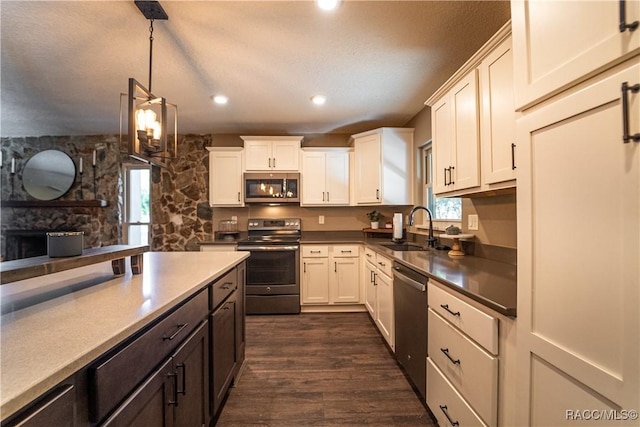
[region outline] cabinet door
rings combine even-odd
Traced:
[[[280,141],[276,140],[272,142],[271,164],[272,170],[285,171],[299,171],[300,145],[300,141]]]
[[[244,144],[245,166],[245,170],[250,171],[267,171],[272,169],[272,145],[271,141],[263,140],[245,140]]]
[[[176,378],[177,389],[176,393],[178,400],[175,406],[175,425],[186,427],[208,425],[210,420],[209,403],[209,367],[208,322],[204,321],[198,328],[176,351],[173,357],[173,367]]]
[[[455,142],[453,150],[454,159],[453,164],[455,168],[451,175],[451,182],[455,190],[459,190],[479,186],[480,182],[479,157],[479,123],[477,77],[477,71],[473,70],[452,89],[451,94],[454,138]]]
[[[521,425],[566,425],[566,410],[573,408],[604,409],[637,408],[640,401],[639,301],[640,277],[640,143],[623,143],[621,136],[622,113],[621,83],[640,83],[640,65],[634,60],[606,73],[583,88],[525,115],[517,121],[517,135],[523,149],[519,151],[518,204],[518,358],[520,402],[525,406],[518,410]],[[640,132],[640,95],[629,95],[629,119],[632,132]],[[572,235],[568,245],[558,245],[558,225],[569,225]],[[609,243],[604,247],[600,238]]]
[[[380,156],[381,150],[381,136],[378,134],[373,134],[356,139],[354,143],[355,157],[355,199],[357,204],[381,204],[382,196],[380,193],[381,189],[381,173],[380,175],[381,160]]]
[[[242,151],[222,152],[211,151],[209,155],[209,163],[210,167],[209,174],[209,196],[211,206],[243,206],[242,187],[242,179],[243,175],[242,166]]]
[[[246,270],[246,265],[244,261],[236,267],[237,279],[236,317],[236,359],[234,375],[234,383],[237,379],[237,376],[245,359],[246,337]]]
[[[453,137],[451,105],[450,98],[446,95],[432,107],[432,113],[433,135],[432,141],[434,156],[433,185],[434,193],[438,194],[453,190],[449,187],[450,177],[450,168],[452,165],[452,152],[455,142]]]
[[[173,426],[174,420],[173,408],[176,403],[176,377],[172,367],[172,360],[169,358],[140,385],[116,410],[102,425],[111,427],[122,426],[141,426],[158,427]]]
[[[329,303],[329,287],[328,264],[328,258],[303,258],[302,289],[302,302],[305,304],[325,304]]]
[[[57,388],[24,412],[20,413],[17,417],[12,420],[2,423],[2,427],[33,427],[46,426],[73,427],[75,424],[75,388],[73,384],[65,384]]]
[[[511,43],[511,36],[504,41],[482,61],[479,67],[482,106],[481,110],[482,148],[482,183],[489,184],[516,179],[515,152],[511,145],[515,143],[515,124],[516,120],[513,96],[513,63]]]
[[[332,269],[330,284],[330,299],[332,303],[360,303],[359,264],[359,258],[353,258],[332,258],[330,266]]]
[[[325,168],[326,174],[324,179],[326,195],[326,204],[335,205],[349,205],[350,201],[349,186],[350,182],[349,177],[349,152],[328,152],[325,156]]]
[[[375,266],[365,260],[364,265],[364,281],[365,301],[365,305],[370,314],[372,319],[375,321],[377,317],[376,314],[376,270]]]
[[[632,53],[640,48],[640,30],[620,32],[619,23],[620,1],[537,1],[525,0],[511,2],[513,40],[514,44],[514,64],[516,92],[516,107],[520,109],[528,106],[582,79]],[[621,2],[626,12],[626,23],[640,20],[640,2],[635,0]]]
[[[326,203],[325,176],[325,153],[321,152],[303,152],[302,177],[302,184],[301,205],[321,205]]]
[[[377,305],[376,309],[377,315],[376,323],[383,336],[392,350],[395,351],[394,328],[393,286],[392,278],[383,273],[378,269],[376,276],[377,294]]]
[[[211,315],[212,341],[211,351],[213,358],[213,369],[212,414],[215,415],[220,408],[233,377],[236,357],[235,354],[235,336],[236,302],[237,290]]]

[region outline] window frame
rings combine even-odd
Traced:
[[[430,139],[419,147],[420,153],[420,164],[421,174],[417,178],[421,184],[421,195],[424,206],[428,207],[433,215],[432,221],[434,230],[444,230],[447,226],[452,225],[461,226],[462,222],[462,202],[461,198],[456,198],[460,200],[460,219],[444,219],[435,217],[436,213],[435,205],[436,197],[433,193],[433,159],[434,161],[432,139]],[[422,223],[415,226],[419,229],[428,229],[429,225],[426,213],[422,217]]]
[[[147,242],[151,242],[151,230],[152,218],[151,205],[152,201],[151,182],[151,178],[152,168],[150,164],[140,163],[123,163],[124,181],[124,209],[123,232],[123,240],[125,244],[130,244],[129,239],[129,229],[131,225],[136,226],[147,225]],[[131,212],[131,180],[130,173],[134,170],[149,170],[149,222],[143,222],[139,221],[135,222],[130,222]]]

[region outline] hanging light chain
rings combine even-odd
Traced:
[[[150,19],[150,25],[149,29],[150,35],[149,39],[150,43],[149,56],[149,83],[148,88],[149,92],[152,92],[152,67],[153,45],[153,39],[154,41],[153,34],[153,25],[154,19]]]

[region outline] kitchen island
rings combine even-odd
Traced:
[[[3,308],[1,324],[0,368],[2,372],[0,386],[2,390],[0,408],[2,420],[6,419],[65,379],[70,377],[122,342],[160,319],[172,308],[204,290],[213,282],[226,275],[248,257],[247,252],[219,252],[214,255],[197,252],[146,252],[144,256],[144,274],[134,275],[129,271],[115,278],[109,261],[49,275],[7,284],[0,287],[0,296]]]

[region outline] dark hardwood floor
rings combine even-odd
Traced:
[[[335,313],[274,316],[247,316],[247,364],[235,387],[231,388],[228,399],[217,422],[216,426],[438,426],[410,386],[366,313]]]

